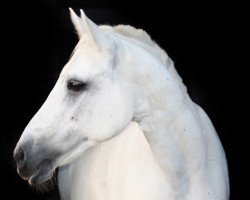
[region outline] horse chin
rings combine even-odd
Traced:
[[[54,171],[52,167],[51,166],[51,162],[47,160],[43,161],[33,175],[32,174],[28,180],[29,185],[37,185],[43,183],[47,181],[53,177]]]
[[[37,172],[30,177],[28,181],[29,185],[33,186],[36,185],[41,184],[47,181],[53,177],[54,171],[52,170],[48,171],[45,173],[44,174],[43,170],[38,170]]]

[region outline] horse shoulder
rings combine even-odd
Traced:
[[[199,106],[195,105],[198,113],[201,120],[201,130],[203,131],[203,135],[206,142],[207,151],[206,158],[206,162],[207,166],[203,174],[208,184],[206,187],[206,199],[220,199],[224,200],[229,198],[229,183],[227,165],[226,157],[221,143],[217,133],[210,119],[205,111]],[[200,180],[201,183],[205,180]]]

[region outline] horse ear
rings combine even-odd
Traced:
[[[97,25],[87,17],[82,9],[80,9],[82,24],[82,25],[84,28],[84,35],[85,33],[88,41],[88,42],[93,43],[91,44],[100,47],[104,40],[105,42],[104,34],[98,26],[99,25]]]
[[[72,11],[74,10],[70,8],[69,7],[71,20],[75,28],[80,39],[84,37],[85,37],[89,44],[90,44],[93,46],[100,47],[103,42],[105,41],[104,36],[104,34],[97,25],[88,18],[85,14],[82,9],[80,9],[81,17],[78,17],[74,11]]]
[[[76,29],[78,37],[81,38],[83,34],[84,30],[84,28],[80,17],[77,16],[75,12],[74,12],[72,8],[69,8],[70,12],[70,17],[75,29]]]

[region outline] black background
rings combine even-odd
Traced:
[[[38,194],[28,186],[26,182],[20,179],[16,172],[12,156],[12,152],[23,130],[31,118],[41,106],[58,77],[60,71],[67,61],[73,49],[77,42],[77,38],[69,19],[68,6],[72,7],[79,13],[79,8],[83,8],[88,17],[98,24],[128,24],[144,29],[164,48],[175,63],[177,69],[188,89],[190,95],[194,101],[202,106],[213,121],[226,152],[229,166],[231,190],[231,200],[244,199],[246,171],[243,166],[247,166],[247,136],[249,132],[247,128],[246,106],[248,102],[246,94],[249,90],[247,86],[247,74],[246,70],[249,66],[246,57],[248,51],[246,27],[250,25],[248,18],[249,7],[244,3],[195,3],[167,2],[161,5],[155,1],[144,2],[140,5],[135,5],[135,2],[124,1],[120,4],[109,1],[85,0],[34,0],[32,1],[9,1],[6,5],[1,7],[1,46],[2,50],[1,73],[2,128],[1,133],[1,179],[3,187],[1,188],[8,199],[59,199],[57,189],[49,194]]]

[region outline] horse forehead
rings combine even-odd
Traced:
[[[64,67],[61,73],[61,76],[66,77],[70,75],[70,74],[81,75],[81,74],[86,76],[88,75],[95,74],[99,72],[104,72],[102,71],[106,69],[102,66],[109,65],[110,60],[106,53],[96,51],[96,50],[90,48],[84,47],[82,48],[78,47],[74,52],[72,56],[68,62]]]

